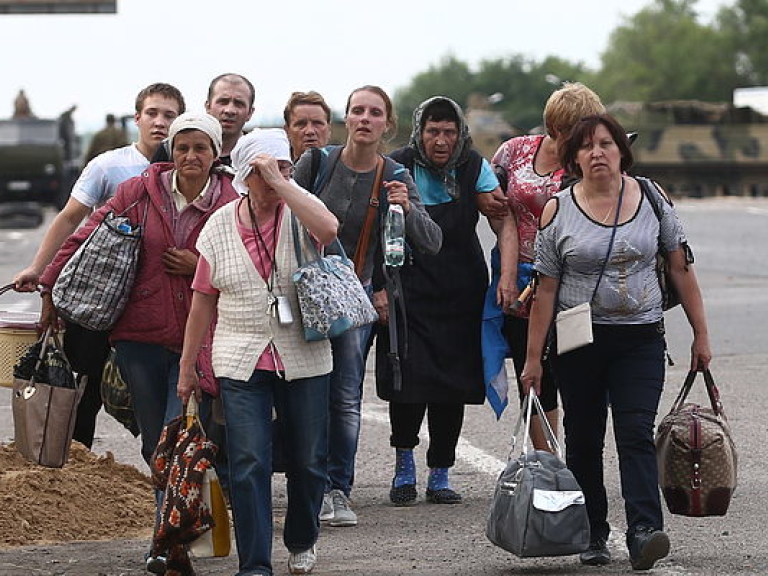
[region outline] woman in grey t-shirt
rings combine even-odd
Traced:
[[[554,196],[543,209],[537,238],[535,268],[541,277],[531,313],[526,363],[522,378],[524,389],[540,390],[542,351],[555,313],[590,301],[594,343],[553,357],[565,415],[567,463],[584,491],[591,529],[591,546],[579,558],[586,565],[604,565],[612,561],[608,548],[607,497],[603,479],[603,451],[608,405],[611,409],[627,520],[626,540],[633,569],[648,569],[669,553],[669,539],[663,529],[654,438],[654,421],[664,382],[664,339],[662,317],[662,296],[655,270],[655,257],[660,245],[668,254],[671,276],[693,331],[691,369],[708,369],[711,354],[703,303],[682,228],[673,207],[664,200],[658,216],[637,180],[625,175],[633,160],[625,130],[609,114],[582,118],[559,149],[563,168],[583,178],[580,182]]]

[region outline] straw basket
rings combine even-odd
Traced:
[[[37,327],[38,313],[7,311],[0,310],[0,386],[11,388],[13,384],[13,370],[14,366],[21,356],[26,352],[27,348],[36,342],[38,338]]]

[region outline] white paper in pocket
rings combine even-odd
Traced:
[[[533,503],[534,507],[540,510],[551,512],[559,512],[572,505],[582,505],[586,502],[582,491],[554,491],[534,489],[533,494]]]

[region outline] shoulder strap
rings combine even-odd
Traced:
[[[617,204],[616,213],[612,229],[612,231],[606,255],[603,261],[596,285],[593,291],[590,301],[591,303],[593,301],[596,295],[607,265],[611,253],[615,238],[621,209],[625,187],[625,182],[623,178]]]
[[[394,151],[388,155],[393,160],[403,165],[413,174],[415,155],[415,150],[409,146]]]
[[[382,184],[385,160],[383,156],[379,155],[377,162],[377,167],[365,220],[358,241],[353,258],[354,266],[356,274],[361,277],[364,268],[374,220],[378,212],[379,202],[379,195]]]
[[[655,183],[649,179],[644,177],[635,177],[639,184],[640,184],[641,190],[648,200],[652,208],[657,219],[661,222],[663,215],[663,206],[659,203],[667,201],[662,196]]]
[[[310,186],[309,191],[316,195],[320,193],[332,174],[343,150],[343,146],[330,146],[323,148],[311,148]]]
[[[316,181],[318,177],[320,167],[322,151],[318,147],[314,147],[310,149],[311,158],[310,173],[310,187],[309,191],[314,193],[316,186]]]

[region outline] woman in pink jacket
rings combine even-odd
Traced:
[[[43,323],[55,317],[50,291],[64,265],[109,211],[120,213],[124,211],[133,223],[140,223],[146,217],[137,273],[125,311],[112,329],[110,339],[117,352],[117,362],[122,376],[131,390],[135,412],[142,439],[142,457],[148,462],[157,444],[164,425],[182,412],[182,404],[176,393],[181,349],[192,298],[191,284],[198,259],[195,243],[204,224],[215,210],[238,197],[229,177],[213,165],[222,148],[221,126],[216,119],[206,113],[186,113],[177,117],[170,127],[169,134],[173,163],[154,163],[142,174],[121,184],[113,198],[91,216],[85,225],[67,240],[41,278],[43,289]],[[209,395],[218,395],[218,390],[211,370],[209,338],[198,366],[202,374],[201,386]],[[147,567],[154,571],[164,567],[161,559],[149,558]]]

